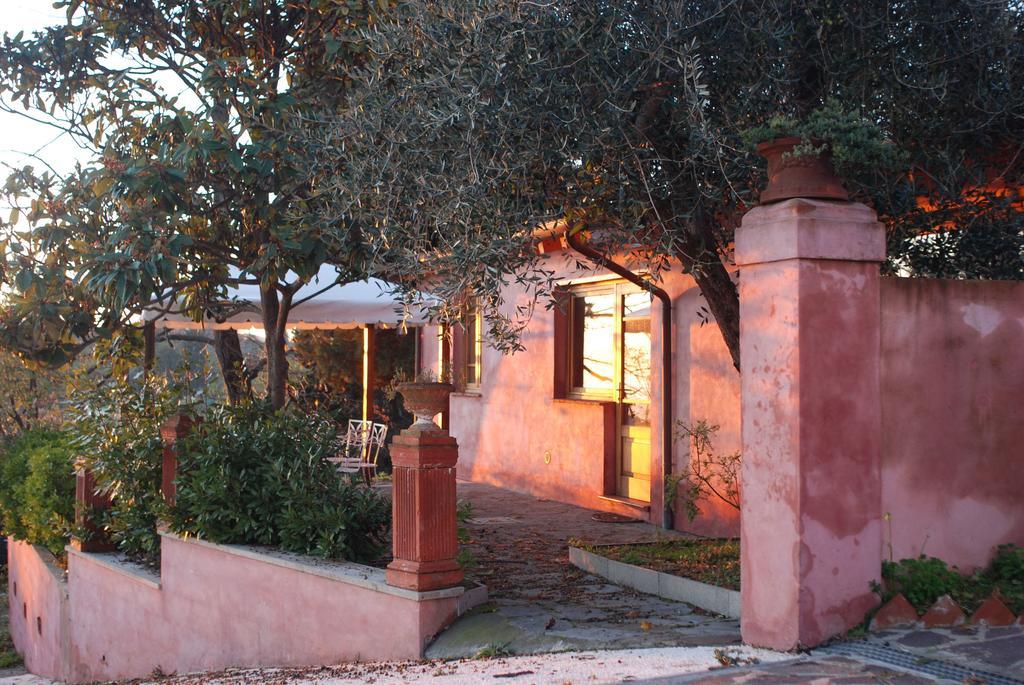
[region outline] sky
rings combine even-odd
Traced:
[[[76,158],[82,158],[82,152],[67,136],[52,128],[29,120],[15,114],[0,111],[0,165],[0,180],[5,179],[8,172],[6,165],[20,167],[29,164],[39,167],[44,166],[30,155],[34,154],[44,159],[59,171],[66,171],[73,167]],[[46,26],[64,23],[66,18],[65,12],[52,8],[52,0],[0,0],[0,31],[13,35],[23,30],[26,34]]]

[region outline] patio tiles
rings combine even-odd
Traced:
[[[923,685],[937,682],[932,679],[881,666],[839,656],[808,658],[762,665],[742,666],[734,668],[724,669],[719,672],[660,678],[638,682],[663,685],[689,683],[701,683],[705,685],[738,685],[742,684],[771,685],[812,685],[831,684],[854,685]]]
[[[428,658],[470,657],[484,650],[515,654],[581,650],[736,644],[740,639],[738,622],[704,614],[689,605],[639,593],[587,574],[568,563],[568,544],[572,538],[600,544],[650,541],[683,535],[640,523],[605,523],[592,520],[590,510],[478,483],[458,482],[458,497],[473,504],[473,514],[466,528],[470,538],[462,546],[473,554],[474,564],[467,575],[487,584],[491,601],[458,621],[427,649]]]
[[[891,630],[882,635],[871,635],[865,641],[870,644],[895,648],[911,654],[924,661],[935,661],[955,664],[972,671],[987,672],[1024,682],[1024,626],[990,627],[980,626],[922,629]]]

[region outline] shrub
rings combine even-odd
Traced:
[[[681,421],[676,421],[675,439],[684,439],[691,443],[692,457],[679,472],[668,476],[665,480],[665,498],[671,510],[676,511],[677,500],[681,500],[688,519],[692,522],[701,511],[699,503],[703,501],[720,501],[740,511],[741,506],[740,485],[741,453],[721,454],[714,449],[713,439],[720,427],[702,419],[691,425]]]
[[[119,551],[140,562],[156,565],[160,549],[157,523],[164,510],[160,489],[162,469],[162,443],[159,431],[164,419],[179,410],[180,388],[162,379],[154,378],[139,382],[128,380],[97,388],[75,398],[71,428],[74,437],[72,443],[77,455],[92,471],[99,491],[112,499],[109,509],[97,515],[95,521],[109,536]]]
[[[912,605],[921,610],[926,609],[941,596],[946,594],[955,595],[962,586],[963,578],[942,560],[922,555],[915,559],[904,559],[898,562],[882,562],[882,575],[886,594],[893,596],[898,593],[902,593]]]
[[[74,514],[75,481],[72,463],[72,454],[67,434],[51,429],[34,429],[21,434],[4,447],[0,473],[0,514],[5,534],[27,542],[44,546],[57,556],[61,556],[68,541]]]
[[[895,563],[883,562],[882,570],[883,586],[877,589],[885,602],[899,592],[903,594],[918,611],[926,611],[937,598],[948,593],[968,613],[973,612],[993,591],[997,591],[1014,614],[1024,611],[1024,548],[1009,544],[998,546],[995,555],[987,567],[970,575],[963,575],[939,559],[922,556],[916,559],[904,559]]]
[[[1019,614],[1024,612],[1024,548],[1011,544],[1005,544],[999,546],[993,559],[987,568],[977,575],[985,590],[991,589],[998,589],[1008,607],[1015,613]]]
[[[194,534],[214,542],[279,546],[283,551],[359,561],[373,561],[383,549],[390,523],[390,504],[381,494],[351,478],[340,476],[327,458],[336,434],[331,423],[294,409],[273,412],[266,405],[254,404],[239,407],[217,407],[210,410],[200,425],[179,445],[176,507],[171,513],[172,527],[179,533]]]

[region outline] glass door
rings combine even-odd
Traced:
[[[651,296],[646,292],[635,290],[620,293],[621,315],[619,322],[621,359],[619,365],[619,395],[618,408],[619,424],[618,456],[619,496],[649,502],[651,497],[651,449],[650,430],[651,364]]]

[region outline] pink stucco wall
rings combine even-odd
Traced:
[[[607,451],[614,449],[615,432],[613,404],[557,398],[555,383],[555,338],[556,312],[538,305],[521,339],[525,350],[509,356],[484,345],[480,391],[453,395],[450,401],[450,429],[460,444],[459,477],[498,485],[511,489],[595,509],[638,513],[600,497],[613,491],[613,475],[606,460]],[[732,452],[740,448],[739,403],[739,378],[715,323],[701,325],[698,313],[702,300],[691,278],[674,269],[659,284],[673,299],[674,418],[689,422],[704,419],[721,426],[716,439],[716,449]],[[652,487],[651,521],[660,522],[662,486],[660,430],[661,368],[661,309],[656,301],[652,308]],[[691,523],[683,515],[676,516],[675,527],[707,535],[737,535],[739,513],[725,505],[701,503],[702,514]],[[549,256],[546,266],[567,282],[612,276],[601,270],[578,271],[575,259],[562,252]],[[517,307],[530,305],[530,296],[522,290],[511,286],[506,291],[505,313],[513,316]],[[684,441],[675,441],[673,459],[677,472],[689,457],[689,445]],[[435,367],[436,349],[428,342],[429,350],[422,358],[425,366]],[[426,329],[424,340],[437,334]]]
[[[996,544],[1012,542],[1024,546],[1024,283],[884,278],[882,282],[882,351],[883,461],[882,510],[890,516],[883,529],[883,557],[899,559],[924,554],[938,557],[967,569],[987,563]]]
[[[11,621],[19,650],[25,649],[26,663],[34,673],[74,683],[148,676],[154,671],[183,673],[239,666],[307,666],[361,660],[418,659],[429,640],[458,615],[460,588],[429,593],[415,593],[385,586],[383,570],[258,552],[247,548],[217,545],[165,535],[162,542],[162,566],[159,575],[116,561],[112,555],[69,553],[68,585],[62,586],[54,576],[45,576],[37,551],[24,545],[13,547],[11,580],[30,604],[55,615],[44,619],[43,627],[59,631],[44,641],[26,639],[24,621]],[[63,609],[54,598],[64,592]],[[39,658],[31,649],[38,643]]]
[[[43,674],[58,680],[66,680],[70,673],[68,669],[70,638],[67,627],[68,603],[68,587],[62,570],[56,566],[53,556],[46,550],[11,538],[8,542],[8,574],[9,630],[16,649],[22,655],[27,669],[34,673]]]

